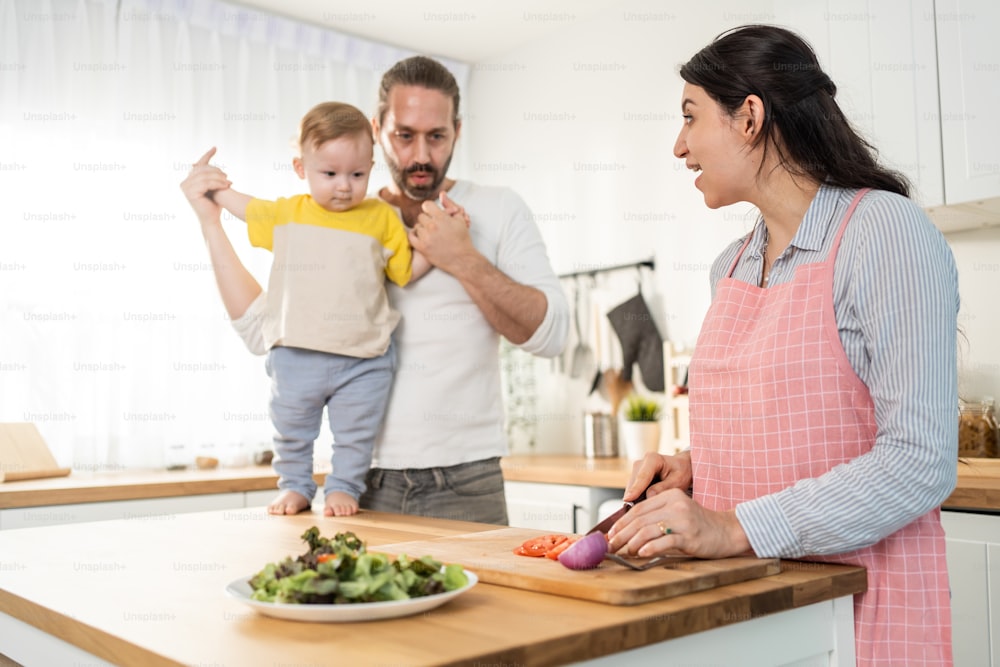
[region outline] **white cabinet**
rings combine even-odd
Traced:
[[[914,184],[914,198],[924,206],[944,203],[938,100],[933,0],[829,0],[820,3],[795,0],[775,0],[776,22],[801,34],[812,44],[823,67],[838,87],[837,100],[851,122],[879,152],[880,157],[888,166],[905,174]]]
[[[837,99],[847,116],[878,151],[882,162],[906,175],[913,182],[913,196],[943,232],[1000,224],[1000,129],[993,119],[1000,102],[1000,44],[995,33],[1000,21],[1000,5],[993,0],[850,0],[801,3],[796,0],[774,0],[775,22],[799,32],[814,46],[821,63],[838,86]]]
[[[953,646],[956,667],[981,667],[987,665],[1000,666],[1000,516],[946,511],[942,513],[942,524],[945,530],[949,577],[952,596]]]
[[[538,529],[558,533],[582,533],[598,522],[598,509],[603,501],[622,497],[623,489],[616,489],[559,484],[507,481],[505,487],[509,525],[513,527]]]
[[[1000,4],[994,0],[935,0],[941,119],[945,191],[945,202],[958,203],[1000,197],[1000,128],[997,124],[996,113],[1000,104]]]

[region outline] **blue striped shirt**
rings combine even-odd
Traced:
[[[941,504],[955,487],[957,456],[957,354],[958,277],[953,255],[942,235],[912,200],[884,191],[872,191],[861,200],[846,230],[835,262],[833,307],[840,338],[850,363],[869,390],[874,403],[877,434],[872,451],[817,478],[801,480],[785,490],[737,505],[736,513],[756,555],[763,557],[794,557],[840,553],[871,545]],[[824,260],[855,192],[823,186],[819,189],[790,245],[775,261],[768,280],[771,286],[791,281],[797,266]],[[732,278],[758,285],[762,271],[761,221],[735,269]],[[716,260],[711,271],[712,292],[737,255],[745,237],[731,244]]]

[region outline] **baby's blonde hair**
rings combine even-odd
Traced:
[[[369,121],[362,111],[351,105],[339,102],[324,102],[315,106],[306,113],[300,124],[299,146],[300,150],[308,147],[315,148],[330,140],[336,139],[343,136],[359,134],[367,137],[373,141],[372,129]]]

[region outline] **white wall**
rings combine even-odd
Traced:
[[[971,399],[989,395],[1000,401],[1000,226],[977,231],[949,234],[948,239],[955,255],[959,270],[960,290],[962,301],[960,324],[965,340],[960,340],[960,396]]]
[[[671,152],[680,124],[679,104],[682,85],[676,68],[723,30],[742,23],[775,21],[766,1],[753,4],[728,2],[686,3],[630,2],[587,23],[568,21],[558,33],[472,67],[464,116],[469,161],[458,175],[478,181],[512,186],[533,208],[558,274],[629,262],[656,255],[655,281],[661,300],[652,304],[662,334],[681,345],[693,345],[709,302],[708,269],[722,246],[750,228],[756,216],[746,204],[715,211],[706,208],[690,174]],[[960,265],[964,330],[970,343],[963,354],[963,390],[967,395],[1000,394],[1000,348],[991,339],[998,323],[996,290],[1000,268],[1000,229],[950,237]],[[582,451],[580,416],[589,382],[551,375],[550,366],[541,364],[537,389],[540,414],[556,416],[540,424],[538,451]],[[620,275],[616,287],[624,298],[635,285]],[[827,36],[805,34],[820,46]],[[809,21],[813,29],[823,21]]]

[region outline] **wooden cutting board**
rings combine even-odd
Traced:
[[[558,562],[547,558],[534,558],[515,555],[512,550],[528,539],[549,533],[540,530],[517,528],[503,528],[496,530],[417,541],[384,545],[372,550],[397,556],[401,553],[411,557],[431,556],[446,563],[457,563],[477,574],[481,582],[616,605],[635,605],[780,573],[780,560],[748,557],[707,560],[679,557],[665,565],[644,571],[636,571],[605,560],[597,569],[582,571],[570,570]]]
[[[71,473],[71,468],[60,468],[34,423],[0,423],[0,482],[67,476]]]

